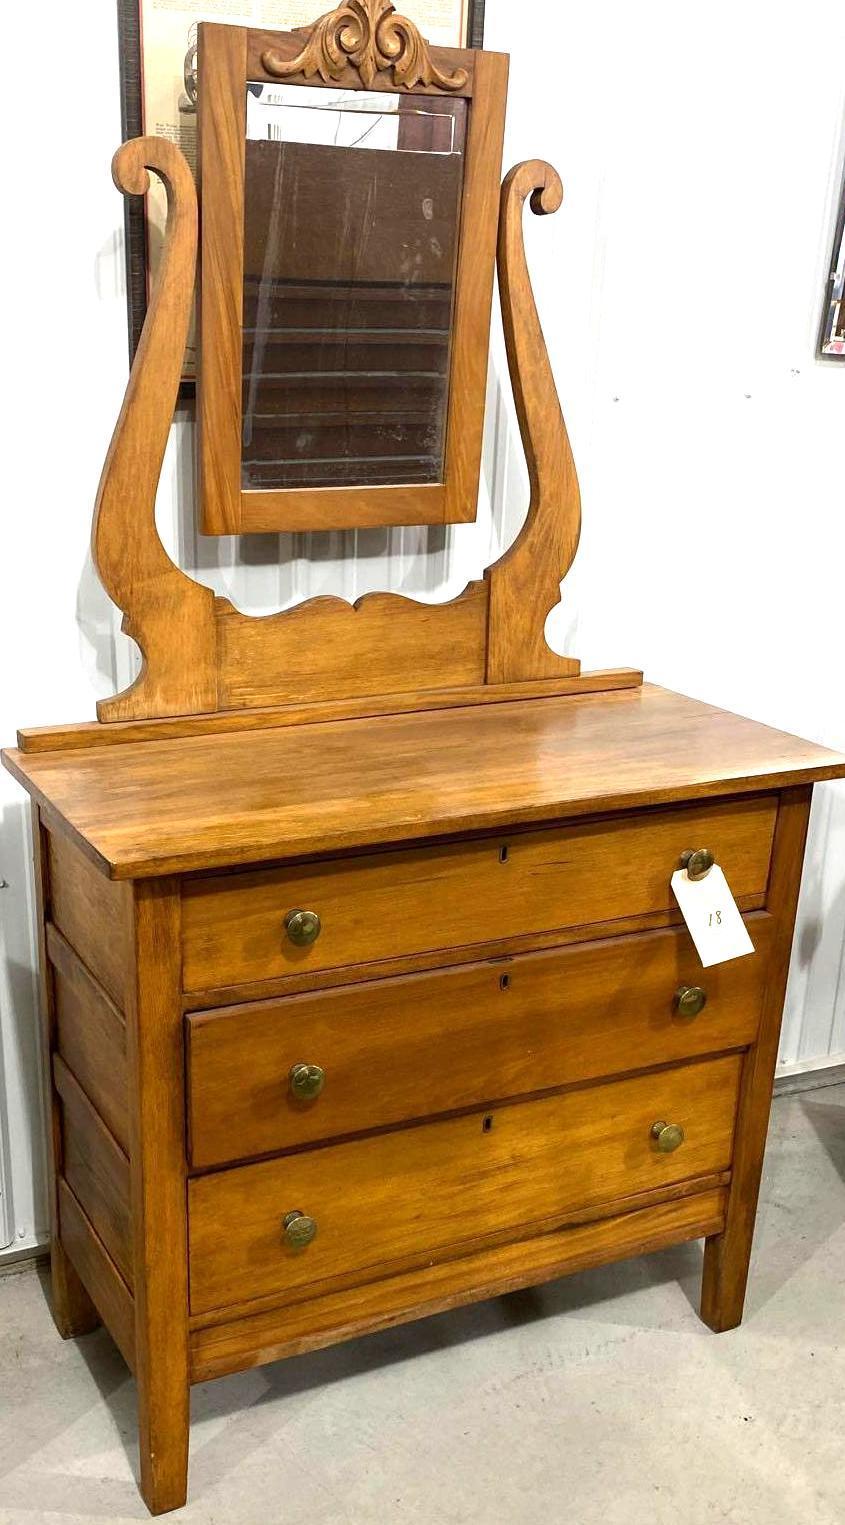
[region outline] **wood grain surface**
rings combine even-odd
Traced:
[[[773,944],[758,1037],[743,1065],[733,1169],[724,1232],[708,1238],[705,1250],[700,1316],[717,1332],[737,1327],[742,1318],[773,1086],[811,800],[810,788],[783,791],[776,828],[768,902],[776,931]]]
[[[747,918],[756,953],[704,972],[686,930],[665,930],[499,961],[192,1015],[188,1020],[188,1115],[192,1166],[202,1168],[553,1088],[748,1045],[756,1035],[774,922],[764,913]],[[293,1064],[319,1064],[325,1072],[324,1091],[310,1102],[297,1100],[288,1081]],[[679,1015],[674,995],[681,983],[702,985],[706,993],[705,1009],[694,1019]]]
[[[209,75],[215,82],[215,88],[198,91],[197,140],[197,179],[203,196],[199,263],[197,397],[198,522],[205,533],[239,534],[242,406],[241,375],[242,349],[244,184],[246,97],[246,28],[203,24],[198,31],[198,66],[204,80]]]
[[[488,1116],[473,1114],[194,1178],[189,1184],[191,1311],[198,1313],[230,1304],[235,1288],[243,1299],[274,1293],[317,1292],[323,1284],[368,1279],[451,1256],[490,1237],[515,1238],[544,1224],[551,1230],[558,1215],[721,1170],[729,1165],[742,1056],[735,1055],[494,1108]],[[295,1209],[317,1221],[317,1238],[302,1251],[286,1247],[281,1220]],[[683,1145],[672,1153],[660,1153],[649,1133],[655,1120],[679,1123],[687,1133]],[[237,1234],[221,1234],[221,1224],[238,1223]]]
[[[549,647],[544,632],[547,616],[559,600],[561,583],[574,559],[580,535],[580,494],[574,462],[528,274],[522,230],[523,204],[530,196],[530,207],[538,214],[554,213],[562,203],[563,189],[557,172],[545,161],[530,160],[513,167],[502,185],[498,248],[498,268],[508,365],[530,484],[530,500],[525,523],[513,546],[485,573],[490,591],[487,666],[488,682],[547,679],[580,670],[577,659],[560,656]]]
[[[530,683],[473,685],[353,698],[294,702],[288,705],[224,711],[199,716],[165,717],[155,720],[101,723],[94,721],[18,728],[17,747],[26,754],[129,744],[151,740],[172,740],[201,735],[211,735],[420,711],[462,708],[469,705],[489,704],[639,687],[644,677],[640,669],[620,668],[586,672],[574,677]]]
[[[214,594],[181,571],[163,547],[155,522],[156,492],[179,386],[192,301],[196,251],[197,207],[193,177],[183,154],[165,138],[152,136],[125,142],[115,154],[112,167],[116,186],[127,194],[144,195],[149,185],[149,168],[164,182],[168,207],[166,236],[154,291],[100,479],[92,529],[92,557],[102,584],[124,615],[123,630],[135,640],[142,654],[141,673],[125,692],[97,702],[99,720],[121,720],[141,716],[203,711],[216,708],[216,673],[214,663]]]
[[[47,833],[46,850],[50,881],[50,915],[52,922],[86,967],[95,977],[120,1011],[124,1007],[129,967],[129,911],[126,886],[110,884],[75,843],[58,831]]]
[[[329,969],[484,942],[494,929],[499,937],[514,937],[671,910],[675,904],[669,880],[685,849],[703,844],[713,851],[736,895],[743,897],[765,894],[777,805],[774,793],[729,803],[709,803],[636,815],[608,816],[600,820],[411,850],[364,854],[274,870],[196,878],[183,887],[184,987],[188,990]],[[285,933],[285,915],[298,908],[318,913],[323,929],[311,946],[296,946]]]
[[[610,1261],[645,1254],[663,1247],[717,1232],[724,1225],[725,1189],[704,1181],[692,1184],[703,1188],[660,1201],[660,1193],[646,1193],[617,1204],[617,1216],[582,1217],[554,1231],[485,1249],[384,1280],[372,1281],[273,1309],[222,1321],[215,1317],[192,1321],[191,1346],[192,1381],[201,1381],[369,1333]]]
[[[27,755],[12,749],[3,754],[6,765],[107,874],[120,879],[280,859],[563,818],[844,776],[845,758],[819,746],[648,684],[620,692],[383,717],[65,753]]]
[[[161,1513],[184,1504],[187,1487],[189,1414],[187,1247],[185,1174],[184,1055],[179,1000],[180,903],[178,885],[166,878],[133,887],[133,929],[131,997],[126,1012],[130,1086],[132,1249],[134,1275],[136,1376],[138,1392],[141,1492],[152,1513]]]
[[[128,1085],[125,1022],[120,1012],[54,926],[47,924],[47,951],[52,969],[56,1018],[56,1049],[76,1078],[125,1152],[129,1150]]]
[[[133,1281],[131,1239],[129,1161],[100,1116],[60,1057],[54,1055],[53,1066],[56,1086],[62,1100],[63,1136],[62,1173],[127,1284],[131,1286]]]
[[[424,604],[393,593],[370,593],[353,605],[338,597],[319,597],[263,619],[242,614],[222,598],[216,605],[220,706],[228,710],[295,702],[303,690],[303,659],[306,665],[308,696],[315,701],[404,691],[411,687],[478,685],[484,681],[488,589],[483,581],[470,584],[460,596],[444,604]]]
[[[132,1294],[96,1230],[66,1181],[62,1179],[58,1184],[59,1223],[62,1245],[90,1292],[97,1309],[131,1370],[135,1369],[135,1314]]]
[[[63,1339],[73,1337],[92,1331],[100,1321],[100,1314],[63,1239],[59,1211],[59,1198],[63,1165],[63,1122],[61,1101],[54,1083],[52,1059],[58,1041],[54,983],[46,945],[46,927],[51,908],[49,837],[43,825],[38,807],[34,805],[31,812],[36,928],[38,950],[40,1079],[46,1128],[45,1151],[47,1199],[50,1233],[51,1311],[57,1328]]]

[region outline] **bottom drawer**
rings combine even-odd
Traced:
[[[189,1184],[191,1308],[195,1315],[267,1295],[301,1297],[332,1283],[370,1278],[463,1253],[462,1248],[493,1237],[515,1239],[570,1213],[719,1171],[729,1166],[742,1056],[733,1055],[543,1097],[195,1178]],[[283,1223],[290,1213],[305,1214],[316,1222],[316,1236],[305,1248],[290,1245]],[[656,1121],[681,1125],[685,1139],[673,1152],[663,1152],[651,1135]]]

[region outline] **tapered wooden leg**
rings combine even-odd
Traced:
[[[736,1123],[733,1165],[724,1232],[706,1239],[701,1300],[701,1318],[719,1333],[737,1327],[742,1318],[779,1039],[810,804],[811,786],[782,791],[775,833],[766,908],[777,920],[771,965],[765,991],[758,1039],[745,1058]]]
[[[180,993],[181,947],[179,886],[174,881],[139,882],[134,893],[135,980],[126,1032],[132,1090],[131,1146],[132,1215],[141,1491],[150,1512],[157,1515],[181,1506],[186,1501],[189,1425],[188,1311],[186,1208],[186,1165],[184,1127],[184,1063]]]

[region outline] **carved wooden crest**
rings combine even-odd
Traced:
[[[307,79],[317,75],[326,83],[339,81],[350,64],[358,70],[364,87],[369,88],[378,72],[392,69],[394,84],[410,89],[417,85],[434,85],[444,90],[460,90],[467,82],[467,72],[463,67],[448,75],[440,71],[432,60],[428,44],[412,21],[396,12],[391,0],[347,0],[319,19],[311,27],[296,30],[308,39],[300,53],[291,59],[284,59],[277,49],[266,49],[261,60],[267,73],[283,78],[302,73]]]

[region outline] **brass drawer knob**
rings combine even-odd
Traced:
[[[324,1069],[318,1065],[300,1062],[292,1066],[289,1073],[290,1090],[295,1097],[300,1100],[312,1100],[319,1096],[323,1089],[325,1078]]]
[[[704,848],[696,850],[687,850],[681,854],[681,866],[686,869],[689,880],[696,881],[703,879],[714,866],[715,860],[713,853],[709,849]]]
[[[315,942],[321,931],[321,921],[319,916],[315,911],[304,909],[293,909],[286,914],[284,924],[289,940],[297,946],[309,946]]]
[[[672,1124],[661,1120],[653,1123],[651,1130],[651,1137],[655,1140],[658,1150],[669,1153],[674,1151],[684,1142],[685,1136],[683,1128],[677,1124]]]
[[[675,1000],[678,1013],[684,1017],[695,1017],[702,1011],[706,1003],[707,998],[705,990],[701,986],[681,984],[675,994]]]
[[[317,1232],[317,1224],[313,1218],[299,1210],[292,1210],[286,1214],[283,1220],[283,1228],[284,1240],[289,1247],[296,1250],[303,1249],[313,1241]]]

